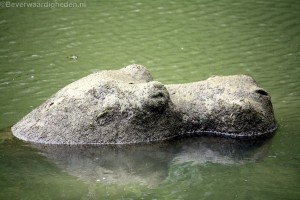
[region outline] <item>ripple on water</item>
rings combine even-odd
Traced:
[[[61,162],[63,168],[72,172],[74,176],[63,174],[44,159],[38,160],[36,152],[23,151],[23,143],[9,143],[6,147],[2,144],[0,172],[5,173],[0,183],[4,195],[3,199],[12,199],[12,191],[17,191],[25,199],[29,199],[43,190],[43,197],[51,199],[53,194],[57,194],[56,198],[76,198],[87,194],[86,184],[73,177],[87,176],[101,180],[91,186],[95,188],[95,196],[104,199],[138,198],[143,197],[147,198],[188,199],[197,199],[210,196],[214,199],[250,199],[254,196],[258,199],[298,199],[298,168],[299,160],[295,159],[300,151],[298,146],[300,85],[299,73],[299,44],[300,26],[299,1],[264,0],[256,1],[185,1],[175,0],[162,3],[158,1],[141,2],[113,1],[109,3],[102,1],[89,1],[85,9],[18,9],[18,13],[10,9],[1,9],[0,58],[0,129],[13,124],[65,85],[95,70],[114,69],[136,62],[148,66],[155,79],[165,83],[181,83],[202,80],[212,75],[222,75],[246,73],[254,77],[260,86],[266,89],[271,95],[276,117],[281,126],[272,141],[272,145],[263,145],[259,148],[248,149],[248,154],[238,153],[240,148],[231,148],[230,144],[223,149],[219,149],[214,137],[212,144],[197,143],[193,141],[183,149],[178,148],[174,154],[167,151],[175,146],[166,149],[167,157],[154,157],[157,162],[153,162],[154,150],[150,148],[147,154],[140,151],[122,151],[113,148],[108,151],[103,151],[96,148],[89,152],[83,148],[82,152],[70,151],[57,151],[54,156]],[[124,182],[139,173],[138,181],[158,179],[159,186],[151,190],[144,188],[140,191],[137,187],[127,186],[121,187],[105,184],[112,180],[116,180],[118,172],[123,178]],[[100,165],[104,168],[117,172],[104,182],[102,178],[107,176],[88,176],[97,173]],[[65,57],[76,54],[80,59],[76,62],[71,62]],[[94,156],[105,159],[111,158],[109,163],[101,163],[101,159],[93,160]],[[46,186],[49,180],[53,183],[51,188]],[[27,185],[37,185],[29,191]],[[124,167],[123,174],[118,170],[120,166]],[[50,174],[52,178],[47,178],[45,171]],[[40,184],[32,183],[38,179]],[[232,149],[228,153],[224,149]],[[118,155],[119,160],[112,155]]]

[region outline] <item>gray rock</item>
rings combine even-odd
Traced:
[[[248,76],[242,75],[209,78],[207,80],[193,83],[168,85],[166,87],[160,83],[153,80],[151,75],[147,69],[139,65],[131,65],[119,70],[108,70],[95,73],[74,82],[63,88],[38,108],[34,110],[12,127],[13,134],[20,139],[36,143],[51,144],[114,144],[137,143],[166,140],[175,137],[207,134],[234,137],[251,138],[264,135],[270,135],[277,127],[271,102],[271,98],[266,91],[258,87],[254,79]]]
[[[22,120],[12,127],[12,131],[15,136],[23,140],[36,143],[51,144],[103,144],[136,143],[165,140],[176,136],[180,127],[180,115],[175,112],[167,90],[160,82],[153,81],[151,76],[147,69],[139,65],[131,65],[119,70],[102,71],[95,73],[74,82],[63,88],[39,107],[27,115]]]
[[[166,85],[172,101],[176,107],[177,111],[183,114],[183,129],[181,134],[185,136],[189,134],[207,134],[227,136],[229,137],[250,138],[267,135],[275,131],[277,125],[275,120],[270,96],[265,90],[259,87],[253,78],[245,75],[235,75],[233,76],[218,76],[212,77],[204,81],[182,84]]]

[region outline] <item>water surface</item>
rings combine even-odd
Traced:
[[[243,1],[226,0],[216,1],[156,1],[108,1],[87,1],[85,8],[0,8],[0,130],[0,199],[225,199],[300,199],[300,155],[299,138],[300,124],[300,2],[295,0],[281,1],[277,0]],[[142,146],[110,147],[77,147],[33,146],[12,137],[9,127],[48,98],[63,86],[95,71],[106,69],[117,69],[133,63],[138,63],[148,67],[155,79],[165,84],[172,83],[181,83],[202,80],[214,75],[246,74],[255,78],[260,86],[270,93],[279,127],[274,137],[266,141],[247,143],[242,143],[214,138],[199,138],[190,140]],[[68,59],[69,55],[79,55],[77,60]]]

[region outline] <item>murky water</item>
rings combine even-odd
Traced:
[[[252,199],[300,199],[300,194],[300,122],[300,2],[295,0],[281,1],[277,0],[245,1],[224,0],[218,1],[131,1],[87,1],[85,8],[0,8],[0,130],[0,199]],[[276,117],[280,126],[274,137],[266,141],[246,143],[214,138],[202,138],[141,146],[86,146],[72,147],[50,146],[34,146],[13,138],[8,128],[63,86],[96,70],[120,68],[132,63],[138,63],[148,67],[156,80],[166,83],[179,83],[203,80],[212,75],[247,74],[253,76],[261,86],[271,94]],[[78,55],[78,60],[69,59],[70,55]]]

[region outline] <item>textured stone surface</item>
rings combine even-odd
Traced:
[[[12,127],[12,131],[15,136],[23,140],[37,143],[52,144],[91,144],[95,143],[99,144],[134,143],[164,140],[176,136],[179,128],[180,115],[175,113],[166,88],[160,83],[152,80],[151,76],[147,69],[139,65],[131,65],[119,70],[102,71],[92,74],[70,84],[59,91],[42,105],[27,115],[22,120]]]
[[[268,134],[274,132],[277,126],[275,120],[270,96],[266,91],[258,86],[253,78],[245,75],[235,75],[233,76],[218,76],[212,77],[206,80],[192,83],[182,84],[166,85],[170,95],[171,99],[175,106],[178,112],[182,113],[183,117],[183,126],[182,134],[187,136],[187,133],[194,134],[207,134],[228,136],[231,137],[250,138]]]
[[[203,81],[184,84],[163,85],[153,80],[151,75],[147,69],[139,65],[131,65],[119,70],[108,70],[95,73],[74,82],[63,88],[43,104],[34,110],[12,127],[12,131],[15,136],[23,140],[37,143],[50,144],[115,144],[147,142],[165,140],[176,137],[187,137],[193,135],[201,135],[206,134],[226,136],[236,138],[252,138],[264,135],[270,135],[277,127],[271,102],[271,98],[266,91],[257,86],[253,78],[244,75],[226,76],[222,77],[216,76]]]

